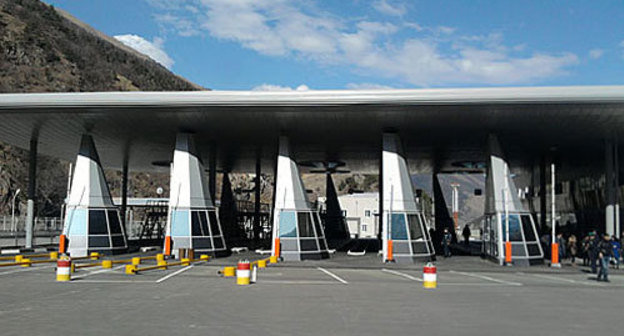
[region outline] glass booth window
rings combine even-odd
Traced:
[[[216,212],[217,211],[213,210],[212,211],[208,211],[208,216],[210,228],[212,232],[212,236],[220,236],[221,234],[216,213]]]
[[[420,215],[414,214],[412,215],[408,215],[409,228],[410,232],[410,239],[413,240],[423,239],[423,234],[421,229],[422,225],[421,227]]]
[[[318,215],[318,213],[313,213],[311,214],[313,221],[314,225],[318,237],[323,237],[324,235],[324,233],[321,227],[320,223],[320,219]]]
[[[297,218],[299,231],[299,237],[315,237],[312,221],[310,217],[311,213],[305,212],[301,212],[297,214]]]
[[[521,216],[522,220],[522,225],[526,241],[528,242],[531,241],[537,241],[537,240],[533,227],[530,215],[523,215]]]
[[[87,211],[83,209],[79,209],[73,208],[75,209],[70,209],[66,215],[66,220],[65,225],[68,231],[67,235],[86,235],[86,230],[87,222],[86,224],[87,215]]]
[[[513,242],[518,240],[519,242],[523,241],[521,229],[519,216],[514,214],[509,214],[509,240]],[[504,242],[506,239],[506,230],[507,224],[505,215],[501,215],[502,223],[502,238]]]
[[[296,213],[292,211],[282,211],[279,215],[279,237],[297,237],[296,226]]]
[[[396,240],[408,240],[406,225],[405,214],[391,214],[391,239]]]
[[[191,214],[191,228],[192,236],[200,236],[204,235],[202,233],[201,226],[199,218],[199,211],[192,211]]]
[[[210,234],[210,232],[208,226],[208,222],[207,218],[206,213],[205,211],[201,211],[200,210],[199,215],[200,226],[204,236],[209,236]]]
[[[117,211],[113,210],[108,210],[107,213],[108,216],[109,226],[111,234],[118,234],[122,233],[119,218]]]
[[[89,210],[89,234],[95,234],[93,235],[102,234],[108,234],[108,229],[106,217],[105,210]]]

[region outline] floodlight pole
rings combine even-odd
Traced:
[[[509,187],[508,182],[509,177],[508,168],[506,164],[504,167],[504,177],[503,200],[503,210],[504,208],[506,234],[505,241],[505,265],[510,266],[512,265],[511,246],[510,240],[509,225],[509,218],[508,195],[508,191]]]
[[[560,268],[561,266],[559,259],[559,247],[556,241],[556,203],[555,170],[556,168],[554,162],[551,165],[551,231],[551,267]]]

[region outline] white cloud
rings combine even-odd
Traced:
[[[372,83],[348,83],[346,86],[347,89],[354,90],[389,90],[394,88],[390,86],[389,86]]]
[[[157,37],[151,42],[138,35],[130,34],[124,35],[117,35],[113,37],[124,44],[147,56],[169,69],[173,66],[174,62],[164,50],[164,40]]]
[[[308,91],[310,90],[308,86],[303,84],[298,86],[297,87],[293,89],[292,87],[276,85],[268,84],[265,83],[260,85],[253,88],[251,89],[254,91]]]
[[[452,27],[442,26],[430,27],[393,18],[393,23],[344,18],[337,17],[331,13],[301,3],[284,0],[261,1],[249,0],[203,0],[189,2],[195,5],[201,15],[185,9],[181,4],[177,10],[168,11],[193,21],[193,26],[221,40],[235,42],[246,48],[267,56],[313,61],[324,66],[341,66],[365,76],[377,76],[399,80],[404,84],[423,86],[460,84],[511,84],[532,83],[567,73],[569,67],[579,62],[575,54],[562,52],[550,53],[527,50],[526,44],[506,45],[502,34],[498,32],[473,36],[462,34]],[[399,16],[405,13],[405,6],[390,1],[378,1],[374,4],[388,15]]]
[[[603,49],[599,49],[597,48],[598,49],[593,49],[589,51],[589,57],[592,59],[598,59],[602,57],[604,53],[604,51]]]
[[[386,15],[393,16],[403,16],[408,11],[404,3],[398,3],[392,4],[387,0],[378,0],[373,3],[373,8],[379,12]]]

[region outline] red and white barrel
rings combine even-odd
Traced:
[[[250,270],[251,270],[250,266],[250,262],[246,260],[238,262],[236,274],[237,278],[237,285],[249,285],[250,283]]]
[[[57,261],[57,281],[71,281],[71,261],[70,257],[66,256],[61,256]]]
[[[423,274],[423,287],[426,288],[436,288],[437,286],[437,269],[435,265],[431,263],[427,263],[424,267]]]

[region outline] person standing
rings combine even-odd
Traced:
[[[583,238],[581,248],[581,252],[583,260],[583,266],[588,266],[589,264],[590,250],[590,239],[589,235],[588,235]]]
[[[468,224],[466,224],[462,232],[462,236],[464,237],[464,244],[467,246],[469,246],[469,239],[471,235],[471,231]]]
[[[567,242],[568,252],[569,258],[570,256],[572,266],[576,266],[576,259],[578,251],[577,239],[575,235],[571,234]]]
[[[446,229],[445,227],[442,239],[442,243],[444,252],[444,257],[446,258],[451,257],[450,245],[452,241],[452,236],[447,227]]]
[[[612,236],[610,242],[612,246],[613,257],[614,265],[616,269],[619,269],[620,258],[621,254],[620,255],[621,249],[621,244],[617,239],[615,236]]]
[[[613,254],[613,248],[611,243],[609,234],[605,234],[602,240],[597,244],[598,248],[598,255],[600,263],[600,271],[597,277],[597,281],[602,281],[609,282],[608,276],[608,272],[610,261],[610,259]]]
[[[590,232],[590,242],[589,255],[591,270],[592,273],[595,274],[597,273],[597,260],[598,256],[600,239],[597,237],[595,232]]]

